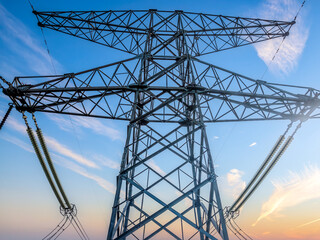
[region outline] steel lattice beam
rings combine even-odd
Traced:
[[[233,48],[285,36],[294,22],[268,20],[226,16],[178,11],[159,11],[151,9],[147,11],[75,11],[49,12],[34,12],[37,17],[39,22],[39,26],[51,29],[113,48],[137,55],[146,52],[144,48],[150,37],[154,48],[164,45],[170,39],[174,40],[184,35],[189,54],[197,56]],[[163,55],[175,55],[179,56],[180,46],[171,41],[166,47],[167,52]]]
[[[55,77],[45,77],[43,82],[33,85],[22,85],[20,78],[16,78],[14,82],[15,89],[6,91],[20,110],[61,113],[131,121],[132,114],[131,110],[134,105],[134,97],[136,92],[144,92],[138,108],[150,122],[178,122],[184,119],[181,114],[190,106],[183,104],[182,99],[186,96],[196,92],[199,96],[205,122],[245,121],[250,120],[275,120],[284,119],[297,120],[303,118],[313,107],[319,104],[318,96],[320,92],[311,88],[274,84],[252,79],[201,61],[195,58],[187,59],[183,57],[179,60],[159,60],[155,57],[148,59],[148,67],[147,77],[139,86],[139,79],[140,71],[146,71],[139,68],[142,58],[134,58],[82,72]],[[318,109],[309,117],[316,118],[320,117]],[[187,75],[192,75],[194,79],[184,79]],[[183,69],[183,75],[179,77],[179,71]]]

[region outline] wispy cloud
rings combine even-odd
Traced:
[[[84,168],[75,163],[64,158],[60,156],[55,154],[54,156],[55,162],[63,167],[70,169],[70,170],[79,174],[85,177],[94,181],[100,186],[104,189],[113,194],[114,194],[116,189],[115,185],[106,180],[101,177],[89,172]]]
[[[6,141],[16,145],[21,148],[29,152],[34,152],[30,144],[25,143],[24,141],[20,139],[10,135],[5,134],[7,135],[0,135],[0,139],[1,138]]]
[[[262,205],[262,209],[260,215],[256,221],[253,225],[254,226],[263,219],[267,217],[271,218],[273,216],[286,209],[297,205],[304,202],[312,199],[316,199],[320,198],[320,177],[320,171],[319,167],[315,166],[310,166],[305,168],[302,173],[298,173],[290,172],[290,176],[285,180],[280,180],[273,182],[275,189],[269,199]]]
[[[96,182],[100,186],[109,192],[113,194],[115,193],[116,187],[111,183],[99,176],[89,172],[88,170],[78,164],[79,163],[87,167],[98,169],[100,169],[99,165],[115,169],[119,169],[119,164],[108,158],[104,156],[97,154],[93,155],[93,160],[97,161],[98,165],[94,162],[78,154],[73,151],[68,147],[62,144],[57,140],[53,137],[45,136],[45,140],[52,153],[53,158],[56,163],[77,173],[84,177],[88,178]],[[1,134],[0,138],[6,141],[16,145],[26,151],[33,153],[34,151],[31,145],[20,139],[16,137],[6,134],[5,135]],[[26,126],[20,123],[13,117],[9,117],[8,122],[8,126],[14,130],[25,135],[26,133]],[[73,162],[65,158],[69,158],[77,162]],[[121,192],[121,196],[125,195]]]
[[[250,144],[249,147],[252,147],[256,145],[258,143],[254,142]]]
[[[245,181],[243,181],[242,177],[244,174],[245,173],[237,169],[231,169],[227,174],[227,181],[232,190],[231,191],[232,197],[235,199],[240,195],[241,191],[245,188],[246,184]]]
[[[46,136],[46,142],[51,150],[60,154],[64,156],[68,157],[81,164],[88,167],[93,168],[99,168],[99,166],[94,162],[76,153],[66,146],[62,144],[52,137]]]
[[[105,156],[98,154],[93,154],[91,160],[88,159],[76,153],[67,146],[62,144],[56,139],[50,136],[46,136],[45,140],[51,150],[60,154],[66,157],[68,157],[86,166],[93,168],[100,168],[99,166],[107,167],[113,169],[120,169],[120,163],[116,162]],[[26,126],[13,117],[10,116],[7,121],[7,126],[23,135],[27,135],[26,130]],[[11,142],[17,145],[26,149],[25,144],[23,141],[16,138],[10,137],[7,141]],[[59,119],[59,123],[63,126],[71,125],[70,121],[65,120],[65,119],[61,118],[61,122]],[[14,139],[18,139],[16,144]],[[0,111],[1,115],[2,113],[1,109]],[[65,124],[61,124],[63,123],[64,120]]]
[[[270,64],[270,70],[274,72],[279,72],[283,74],[287,74],[295,68],[297,64],[298,59],[302,52],[305,46],[306,42],[308,38],[309,31],[304,21],[301,13],[298,17],[295,25],[291,29],[290,34],[285,40],[275,58],[271,64],[270,63],[273,57],[276,52],[282,41],[282,38],[280,38],[260,43],[255,45],[255,48],[257,52],[259,57],[268,65]],[[300,6],[300,1],[294,0],[266,0],[266,1],[261,8],[260,15],[261,18],[291,21],[293,20]]]
[[[109,192],[113,194],[115,193],[115,191],[116,187],[111,183],[101,177],[96,175],[89,172],[84,168],[77,164],[57,154],[53,153],[54,154],[50,154],[53,156],[54,162],[81,175],[94,181],[100,186]],[[5,135],[0,135],[0,138],[8,142],[12,143],[25,150],[26,151],[33,153],[34,151],[30,144],[26,143],[22,140],[13,136],[7,134]],[[60,147],[59,145],[60,149],[55,148],[59,153],[64,155],[68,157],[68,156],[74,159],[80,156],[75,156],[69,152],[70,150],[69,151],[64,148],[63,147],[61,151],[61,145]]]
[[[106,125],[106,124],[102,123],[102,120],[97,120],[99,119],[85,117],[71,116],[70,119],[66,119],[66,117],[54,115],[52,114],[47,114],[48,117],[58,125],[60,129],[67,131],[73,131],[74,127],[79,127],[89,129],[93,131],[95,133],[101,135],[106,136],[112,139],[113,140],[117,140],[121,139],[121,134],[118,130]]]
[[[13,52],[16,56],[15,62],[23,63],[19,65],[21,66],[28,67],[28,69],[32,69],[35,73],[42,75],[49,74],[53,74],[53,72],[50,58],[48,54],[41,41],[31,33],[31,32],[25,25],[25,24],[8,11],[4,6],[0,4],[0,20],[1,24],[0,31],[0,37],[1,41],[6,45],[7,51]],[[6,61],[1,61],[0,67],[1,71],[5,71],[6,67],[10,61],[15,61],[12,59],[6,59]],[[19,72],[20,71],[11,67],[10,72],[1,73],[5,75]],[[53,59],[54,65],[60,69],[61,65],[57,61]]]
[[[320,221],[320,218],[319,218],[317,219],[316,219],[312,221],[310,221],[306,223],[302,224],[296,227],[299,228],[304,227],[309,225]]]
[[[150,159],[147,163],[150,167],[158,173],[163,176],[167,175],[166,174],[160,167],[161,166],[158,166],[154,160],[155,159]]]
[[[26,126],[18,121],[18,120],[13,117],[9,116],[6,123],[7,126],[20,133],[25,135],[27,134],[26,130]]]
[[[112,169],[120,169],[120,165],[119,163],[114,161],[107,157],[99,154],[93,154],[93,156],[92,156],[95,161],[101,165]]]

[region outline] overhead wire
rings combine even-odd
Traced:
[[[64,226],[65,226],[69,219],[69,217],[68,216],[64,216],[62,220],[50,233],[45,236],[42,240],[50,240],[54,238],[55,237],[56,237],[55,240],[64,230]],[[61,224],[62,222],[62,226]]]
[[[227,227],[238,239],[243,240],[253,240],[244,230],[243,231],[235,221],[234,219],[229,213],[227,208],[225,208],[224,213],[224,217],[226,221],[226,225]],[[233,221],[233,225],[232,223],[231,221]]]
[[[51,56],[47,41],[45,36],[44,31],[42,26],[39,26],[41,30],[42,35],[46,48],[50,61],[51,64],[55,75],[57,74],[57,73],[53,60],[52,56]],[[27,0],[29,4],[32,9],[32,11],[36,11],[35,10],[30,0]]]
[[[231,218],[230,222],[231,224],[231,221],[235,224],[238,229],[238,231],[242,232],[248,239],[253,240],[244,230],[241,230],[243,229],[239,227],[239,226],[233,218]],[[231,225],[233,226],[232,223]]]
[[[72,222],[71,220],[73,226],[77,232],[80,238],[85,240],[89,238],[80,221],[79,220],[76,215],[71,214],[72,220]]]

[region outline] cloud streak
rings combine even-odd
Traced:
[[[20,66],[26,66],[31,69],[36,73],[42,75],[53,74],[50,58],[46,50],[42,45],[40,41],[36,37],[32,35],[30,31],[25,25],[25,24],[8,11],[6,9],[3,5],[0,4],[0,20],[1,24],[0,31],[0,38],[2,42],[6,45],[6,50],[13,52],[18,56],[19,56],[18,60],[22,63]],[[17,65],[15,64],[8,64],[9,59],[6,59],[6,61],[1,61],[0,68],[1,71],[6,71],[6,65]],[[11,67],[8,74],[15,74],[19,73],[19,71]],[[53,62],[60,70],[61,66],[57,61],[53,59]]]
[[[82,176],[92,180],[98,184],[101,187],[107,191],[113,194],[115,193],[116,189],[115,185],[106,180],[101,177],[96,175],[89,172],[84,168],[75,163],[64,158],[58,155],[54,154],[55,158],[55,162],[63,167],[68,169],[72,171],[81,175]]]
[[[296,227],[299,228],[304,227],[309,225],[320,221],[320,218],[317,219],[306,223],[305,223],[298,226]]]
[[[121,135],[120,131],[106,125],[99,120],[94,118],[83,117],[73,116],[70,117],[70,120],[68,120],[64,117],[51,114],[47,114],[47,116],[59,126],[59,128],[65,131],[73,131],[74,127],[79,127],[87,129],[89,129],[95,133],[101,135],[106,136],[113,140],[119,140],[121,139]]]
[[[120,165],[119,163],[114,161],[103,155],[98,154],[94,154],[93,157],[93,158],[95,161],[103,166],[113,169],[117,169],[118,170],[120,169]]]
[[[270,64],[269,68],[273,72],[279,72],[282,74],[287,74],[293,70],[296,66],[298,62],[298,59],[301,54],[302,53],[308,38],[309,31],[304,22],[300,14],[296,20],[296,24],[292,27],[290,31],[290,35],[286,38],[281,47],[274,60],[272,62],[272,59],[282,41],[282,38],[279,38],[272,40],[256,44],[255,47],[259,57],[268,65]],[[292,21],[294,18],[300,6],[298,1],[294,0],[267,0],[263,5],[259,14],[261,18],[270,19],[274,19],[288,21]]]
[[[96,169],[100,168],[96,163],[86,158],[81,156],[81,155],[74,152],[66,146],[62,144],[55,139],[51,137],[46,136],[46,143],[48,144],[49,148],[58,153],[64,156],[68,157],[81,164],[88,167],[92,168],[96,168]]]
[[[8,127],[9,127],[14,130],[24,135],[28,134],[27,133],[26,130],[26,126],[23,124],[22,124],[16,119],[10,116],[9,116],[6,123]]]
[[[254,226],[259,222],[264,219],[268,217],[269,218],[288,208],[292,207],[309,200],[314,199],[320,198],[320,177],[320,171],[319,167],[313,166],[305,167],[303,172],[299,174],[299,173],[290,172],[290,176],[288,177],[286,181],[277,181],[273,182],[275,189],[269,199],[262,205],[262,209],[260,215],[256,221],[253,225]]]
[[[154,160],[155,159],[150,159],[147,163],[148,166],[149,164],[149,168],[150,167],[162,176],[164,176],[167,174],[159,167],[161,166],[158,166]]]
[[[25,142],[20,139],[10,135],[0,135],[0,139],[1,138],[6,141],[16,145],[21,148],[27,151],[32,153],[34,152],[33,149],[30,144],[25,143]]]

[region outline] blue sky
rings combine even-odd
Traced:
[[[38,122],[44,133],[63,185],[71,201],[77,205],[80,218],[92,239],[104,239],[107,229],[115,188],[115,182],[125,138],[126,122],[120,122],[44,114],[37,114]],[[260,239],[320,239],[320,214],[314,209],[320,209],[320,147],[320,132],[319,121],[311,120],[303,124],[288,150],[269,176],[244,207],[238,220],[247,232]],[[0,75],[11,81],[14,76],[75,72],[127,58],[130,55],[111,49],[45,29],[44,33],[48,43],[52,59],[48,56],[40,29],[27,1],[17,0],[1,0],[0,5]],[[0,165],[0,239],[38,239],[47,234],[60,220],[57,203],[28,141],[20,113],[13,111],[8,121],[0,133],[1,160]],[[263,79],[272,82],[310,86],[320,90],[320,82],[318,78],[320,71],[320,18],[318,14],[320,7],[320,1],[307,1],[291,33],[282,46],[275,60],[269,63],[279,44],[279,41],[270,41],[265,44],[244,47],[206,56],[201,59],[256,79],[261,78],[268,64],[269,67]],[[245,123],[212,124],[208,126],[208,135],[219,181],[224,206],[230,205],[235,197],[250,179],[279,136],[285,129],[289,122],[251,122]],[[40,11],[67,10],[105,10],[138,9],[181,10],[237,16],[259,17],[283,20],[291,20],[302,2],[293,0],[231,1],[200,0],[196,1],[126,1],[72,1],[33,1],[35,8]],[[8,99],[1,93],[0,98],[0,117],[7,109]],[[60,239],[69,239],[76,234],[70,229]],[[153,163],[155,168],[162,172],[162,166]]]

